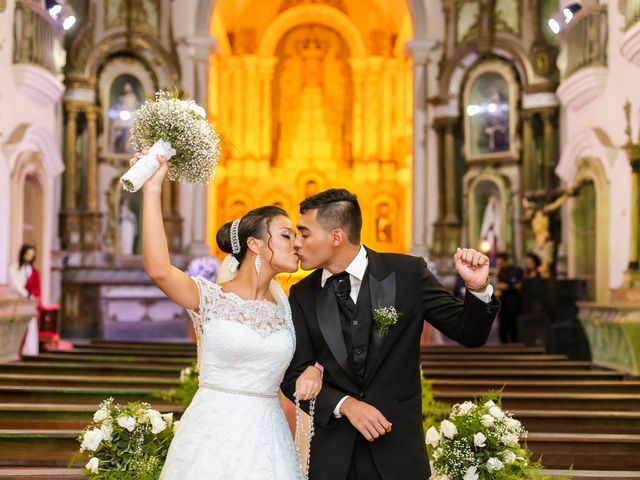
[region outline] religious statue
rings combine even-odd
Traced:
[[[135,214],[131,209],[129,203],[129,198],[123,198],[119,214],[119,247],[121,255],[133,255],[134,253],[135,240],[137,233],[137,218]]]
[[[501,244],[502,220],[502,208],[499,196],[495,194],[489,196],[483,215],[480,230],[480,240],[488,243],[489,249],[487,253],[491,260],[494,260],[495,256],[499,249],[504,248]]]
[[[577,194],[580,185],[572,185],[564,190],[556,199],[547,205],[539,206],[530,201],[523,195],[521,195],[521,201],[525,211],[526,219],[530,221],[531,229],[534,235],[535,246],[533,252],[540,258],[541,264],[539,269],[541,277],[548,277],[550,273],[549,269],[553,260],[554,248],[554,243],[551,237],[550,228],[550,215],[563,205],[568,198]]]
[[[392,224],[390,216],[390,206],[386,203],[382,203],[378,205],[376,219],[375,223],[376,227],[376,241],[381,242],[387,243],[392,241]]]

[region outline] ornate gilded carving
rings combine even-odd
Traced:
[[[69,62],[72,71],[79,70],[83,68],[87,61],[94,45],[95,15],[94,9],[87,9],[88,17],[78,33],[73,40],[68,54]]]
[[[258,48],[258,39],[257,30],[254,28],[241,28],[236,31],[228,33],[229,42],[235,55],[250,54],[256,53]]]
[[[373,55],[384,56],[391,56],[396,37],[395,35],[391,35],[383,29],[374,29],[369,34],[370,39],[369,46],[370,50]]]
[[[338,9],[346,13],[347,9],[345,5],[343,0],[284,0],[281,5],[279,9],[280,12],[293,7],[304,4],[322,4],[330,6]]]

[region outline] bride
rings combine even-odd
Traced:
[[[152,280],[167,296],[187,310],[192,319],[197,338],[200,379],[199,388],[192,402],[183,415],[170,447],[160,480],[260,479],[265,480],[296,480],[299,464],[289,427],[279,403],[278,389],[295,349],[295,335],[287,297],[273,277],[280,272],[296,272],[298,261],[294,248],[295,229],[286,212],[275,206],[260,207],[219,229],[216,240],[220,249],[230,254],[223,264],[217,284],[198,278],[192,278],[171,264],[162,217],[161,190],[168,168],[166,158],[158,157],[160,168],[143,186],[143,253],[145,269]],[[322,379],[320,369],[310,365],[297,379],[296,386],[299,399],[306,400],[319,395]],[[134,163],[141,155],[137,153],[130,163]]]

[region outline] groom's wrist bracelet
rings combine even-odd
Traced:
[[[478,286],[474,286],[469,284],[465,282],[465,286],[468,291],[476,293],[481,293],[485,292],[487,288],[490,284],[490,277],[488,276],[484,284]]]

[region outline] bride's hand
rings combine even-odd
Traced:
[[[296,381],[296,394],[300,400],[309,400],[318,396],[322,387],[322,372],[317,366],[308,366],[305,370],[298,378]]]
[[[157,159],[160,165],[157,171],[146,181],[142,187],[142,191],[146,193],[155,192],[160,192],[162,188],[163,183],[168,171],[168,161],[164,156],[158,155]],[[145,147],[141,152],[135,153],[134,157],[129,160],[129,165],[133,166],[140,158],[148,153],[150,147]]]

